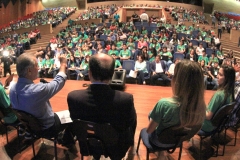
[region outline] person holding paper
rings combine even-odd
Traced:
[[[17,73],[19,77],[17,83],[13,84],[10,90],[10,95],[9,95],[11,102],[13,108],[24,111],[33,115],[39,120],[43,127],[43,135],[47,137],[53,137],[57,135],[59,131],[64,129],[62,125],[58,116],[53,111],[49,99],[59,92],[63,87],[65,83],[67,77],[65,73],[67,65],[67,59],[61,56],[59,59],[60,61],[60,65],[59,72],[51,82],[47,83],[36,83],[32,82],[37,79],[38,75],[38,63],[36,57],[31,54],[24,53],[18,57],[16,67]],[[70,134],[70,131],[66,129],[65,134],[66,143],[63,145],[73,148],[75,143]]]
[[[89,64],[89,78],[91,83],[87,89],[80,90],[76,90],[69,93],[67,99],[71,120],[80,119],[85,121],[89,121],[97,123],[110,123],[113,128],[119,133],[119,142],[117,146],[106,147],[106,149],[110,156],[110,159],[121,159],[124,157],[130,146],[134,145],[134,137],[136,126],[137,121],[136,116],[136,112],[134,106],[133,99],[133,95],[128,93],[115,90],[112,90],[109,85],[110,80],[111,81],[114,71],[115,62],[113,57],[109,55],[99,53],[101,54],[96,54],[90,57]],[[85,152],[86,146],[80,143],[81,152]],[[94,159],[98,159],[100,155],[95,155]]]
[[[134,71],[137,73],[138,77],[138,84],[146,84],[144,77],[146,77],[148,74],[147,66],[146,63],[145,58],[143,54],[140,54],[138,57],[137,61],[135,63]]]

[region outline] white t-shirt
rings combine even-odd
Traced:
[[[155,72],[158,73],[163,73],[164,72],[162,67],[161,62],[157,63],[156,64],[156,68]]]

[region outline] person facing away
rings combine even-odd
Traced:
[[[236,99],[234,97],[235,77],[235,71],[233,67],[228,65],[222,65],[219,70],[218,73],[217,77],[218,85],[219,85],[218,89],[214,94],[209,103],[207,107],[206,114],[206,116],[201,130],[205,132],[210,132],[214,130],[215,129],[211,122],[211,119],[216,112],[223,106],[232,102]]]
[[[153,109],[150,114],[150,120],[149,124],[147,128],[147,132],[149,135],[149,140],[155,145],[159,147],[166,147],[166,144],[162,144],[158,139],[158,137],[164,129],[171,127],[178,127],[176,128],[188,127],[196,125],[202,125],[205,115],[205,111],[206,109],[204,99],[204,89],[203,76],[202,71],[200,67],[197,63],[187,60],[183,60],[176,64],[172,81],[172,88],[173,96],[168,98],[163,98],[159,100]]]
[[[113,128],[119,133],[119,141],[118,145],[106,149],[111,159],[122,159],[125,155],[129,147],[133,145],[134,137],[136,126],[136,112],[134,106],[133,99],[133,95],[124,92],[112,90],[109,85],[109,83],[113,76],[115,63],[114,58],[108,55],[100,53],[92,56],[89,61],[89,77],[91,84],[87,89],[81,90],[76,90],[69,93],[67,99],[71,120],[80,119],[85,121],[89,121],[97,123],[110,123]],[[81,152],[86,149],[85,145],[80,143]]]

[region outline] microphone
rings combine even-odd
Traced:
[[[44,79],[42,78],[41,77],[40,82],[44,83],[48,83],[49,82]]]

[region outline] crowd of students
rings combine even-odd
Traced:
[[[155,23],[144,23],[138,22],[134,24],[132,20],[126,23],[121,23],[114,21],[106,23],[95,24],[93,23],[77,24],[73,23],[60,31],[57,36],[52,38],[46,49],[41,48],[36,54],[39,55],[40,59],[45,59],[46,54],[52,61],[51,66],[53,70],[58,67],[55,61],[58,63],[57,56],[55,56],[64,54],[69,60],[69,70],[71,70],[69,75],[76,75],[78,80],[87,75],[87,60],[85,60],[85,56],[90,56],[94,54],[101,53],[112,55],[116,60],[116,68],[122,68],[123,60],[131,60],[138,61],[139,55],[143,55],[142,60],[143,62],[148,61],[151,63],[155,62],[156,56],[160,54],[161,60],[165,63],[167,70],[163,73],[171,78],[172,75],[167,74],[171,64],[175,65],[175,60],[188,59],[197,62],[202,66],[205,77],[206,88],[210,82],[214,87],[212,88],[216,89],[217,85],[215,81],[217,73],[213,73],[214,67],[218,65],[217,69],[224,63],[236,64],[236,60],[232,51],[228,53],[223,53],[223,49],[220,40],[210,26],[205,26],[201,28],[194,23],[190,26],[186,26],[183,24],[179,24],[173,25],[169,22],[165,23],[159,21]],[[51,68],[44,65],[44,60],[40,60],[40,68]],[[142,69],[145,73],[152,72],[147,69],[147,64]],[[140,80],[141,84],[146,84],[145,80]],[[86,67],[84,69],[82,65]]]
[[[57,8],[51,8],[43,10],[36,12],[33,13],[20,18],[17,20],[12,21],[7,24],[0,26],[0,33],[10,32],[21,28],[27,28],[37,26],[39,25],[52,24],[54,28],[56,25],[60,23],[76,10],[76,7],[61,7]]]

